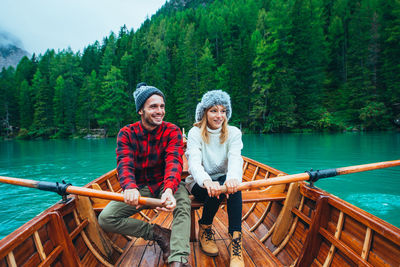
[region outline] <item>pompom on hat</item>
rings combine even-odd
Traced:
[[[137,113],[141,109],[148,98],[155,94],[162,96],[165,102],[165,97],[163,93],[157,88],[152,86],[148,86],[146,83],[142,82],[138,84],[137,83],[136,89],[133,94],[134,100],[135,98],[136,111]]]
[[[205,112],[208,108],[218,105],[223,105],[226,109],[226,114],[227,120],[229,120],[231,116],[232,112],[231,103],[229,94],[221,90],[211,90],[213,91],[209,91],[203,95],[201,102],[197,104],[196,110],[195,117],[196,122],[200,122],[203,117]]]

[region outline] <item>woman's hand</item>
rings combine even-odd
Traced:
[[[232,194],[237,192],[238,191],[237,188],[239,186],[239,182],[235,179],[230,179],[225,182],[226,189],[227,187],[227,191],[226,195],[228,199],[229,198],[229,194]]]
[[[220,182],[215,182],[211,180],[205,180],[203,183],[204,187],[207,189],[209,197],[215,197],[219,198],[219,196],[221,193],[221,187],[219,183]]]

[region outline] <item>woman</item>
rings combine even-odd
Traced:
[[[204,202],[203,214],[199,222],[199,235],[198,237],[202,251],[209,256],[218,256],[218,248],[215,242],[214,233],[212,229],[212,222],[221,202],[225,195],[221,195],[221,190],[220,185],[224,184],[227,188],[227,205],[229,225],[229,232],[231,239],[230,252],[231,262],[230,266],[244,266],[242,252],[242,237],[241,228],[242,206],[242,196],[240,191],[237,191],[237,187],[242,180],[242,172],[243,160],[241,156],[241,150],[243,146],[241,138],[241,133],[239,129],[227,124],[232,112],[230,98],[228,94],[220,90],[215,90],[207,92],[203,96],[201,102],[197,105],[195,117],[196,121],[193,128],[189,131],[188,136],[186,155],[188,159],[189,171],[190,175],[186,179],[186,186],[191,193],[199,200]]]

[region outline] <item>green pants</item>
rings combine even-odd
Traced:
[[[129,217],[140,211],[134,207],[123,202],[111,201],[100,214],[98,220],[100,225],[104,230],[130,236],[139,237],[149,240],[153,240],[153,225],[141,220],[130,218]],[[190,253],[190,247],[189,243],[190,233],[190,216],[191,202],[188,196],[188,193],[183,182],[182,181],[174,195],[176,202],[176,207],[173,212],[173,219],[171,232],[170,247],[171,254],[168,259],[168,262],[181,261],[182,257],[187,258]],[[152,194],[146,185],[140,191],[141,196],[146,197],[161,197],[161,193],[157,196],[152,195]]]

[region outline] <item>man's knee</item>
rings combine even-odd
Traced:
[[[191,201],[189,197],[189,195],[186,189],[187,188],[180,188],[176,195],[175,196],[177,202],[178,204],[178,202],[184,206],[189,206],[191,205]]]
[[[191,207],[191,201],[188,197],[187,199],[182,199],[178,201],[177,202],[177,208],[190,211]]]
[[[176,199],[177,202],[175,210],[178,212],[182,212],[185,213],[190,214],[191,206],[191,201],[188,195],[181,195],[180,197]]]
[[[116,221],[115,217],[112,216],[104,212],[101,212],[98,217],[98,222],[101,228],[109,232],[113,232],[114,226],[115,228]]]

